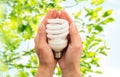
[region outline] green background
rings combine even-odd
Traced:
[[[63,6],[64,2],[66,2],[66,0],[3,0],[5,1],[0,1],[0,48],[1,46],[0,53],[0,76],[3,77],[34,77],[36,73],[38,65],[37,57],[34,49],[34,45],[33,40],[39,26],[40,22],[47,12],[51,9],[57,8],[58,10],[67,9],[71,9],[76,6],[82,4],[80,5],[82,6],[77,8],[81,8],[74,12],[69,12],[69,13],[76,23],[83,40],[83,53],[82,57],[80,61],[80,69],[82,73],[83,77],[92,77],[88,74],[90,73],[95,73],[102,74],[102,70],[101,72],[100,67],[99,61],[100,59],[100,55],[104,55],[107,56],[107,55],[106,51],[110,49],[106,46],[106,41],[104,40],[104,36],[103,32],[104,30],[104,26],[114,21],[114,17],[111,17],[112,11],[112,9],[110,9],[104,10],[104,9],[102,5],[104,2],[104,0],[73,0],[75,4],[66,6]],[[59,67],[57,66],[55,71],[55,75],[60,76],[61,76],[61,71]],[[9,71],[14,71],[14,75]],[[89,6],[82,5],[83,3],[88,5]],[[96,66],[96,69],[92,68]]]

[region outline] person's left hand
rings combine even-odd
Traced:
[[[48,19],[52,19],[57,18],[59,14],[57,10],[50,10],[41,23],[41,25],[39,29],[38,28],[38,32],[35,38],[35,49],[38,56],[39,61],[39,65],[38,74],[37,72],[36,77],[40,77],[38,76],[43,77],[52,77],[54,70],[56,66],[57,61],[55,60],[52,49],[50,47],[47,42],[46,31],[46,27],[47,21]]]
[[[68,39],[69,43],[68,41],[68,46],[66,48],[65,52],[63,51],[64,53],[62,57],[58,60],[58,63],[61,69],[62,73],[62,77],[81,77],[80,70],[79,71],[80,67],[80,60],[82,53],[82,40],[80,36],[76,25],[68,14],[65,10],[62,10],[59,16],[61,19],[64,19],[68,21],[69,23],[69,35]]]

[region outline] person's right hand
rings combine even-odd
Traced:
[[[62,19],[66,19],[69,23],[70,27],[69,25],[69,40],[68,38],[69,41],[68,46],[66,50],[66,51],[58,62],[60,67],[61,68],[63,77],[81,77],[80,70],[80,66],[79,62],[80,64],[80,59],[82,52],[82,41],[80,37],[79,33],[75,24],[67,13],[63,10],[62,10],[60,14],[60,18]]]
[[[54,72],[54,70],[56,66],[57,61],[56,60],[54,57],[53,53],[51,48],[47,42],[46,32],[46,28],[47,20],[49,19],[53,19],[58,17],[58,10],[50,10],[45,17],[41,23],[41,27],[39,27],[37,34],[35,38],[35,48],[39,61],[39,66],[38,71],[36,75],[36,77],[52,77],[52,76]]]

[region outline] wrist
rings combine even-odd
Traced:
[[[66,69],[62,70],[62,77],[82,77],[80,71],[80,67],[78,66],[72,66],[74,67],[69,67]]]
[[[37,77],[53,77],[54,70],[50,68],[40,66],[38,69],[36,76]]]
[[[82,77],[80,71],[81,70],[68,70],[70,71],[66,71],[62,72],[62,77]]]

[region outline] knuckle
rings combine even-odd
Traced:
[[[41,43],[39,46],[39,49],[42,50],[46,49],[46,45]]]
[[[78,50],[81,50],[82,48],[82,47],[80,43],[77,43],[73,45],[74,48]]]
[[[76,44],[75,47],[76,49],[80,49],[80,44]]]

